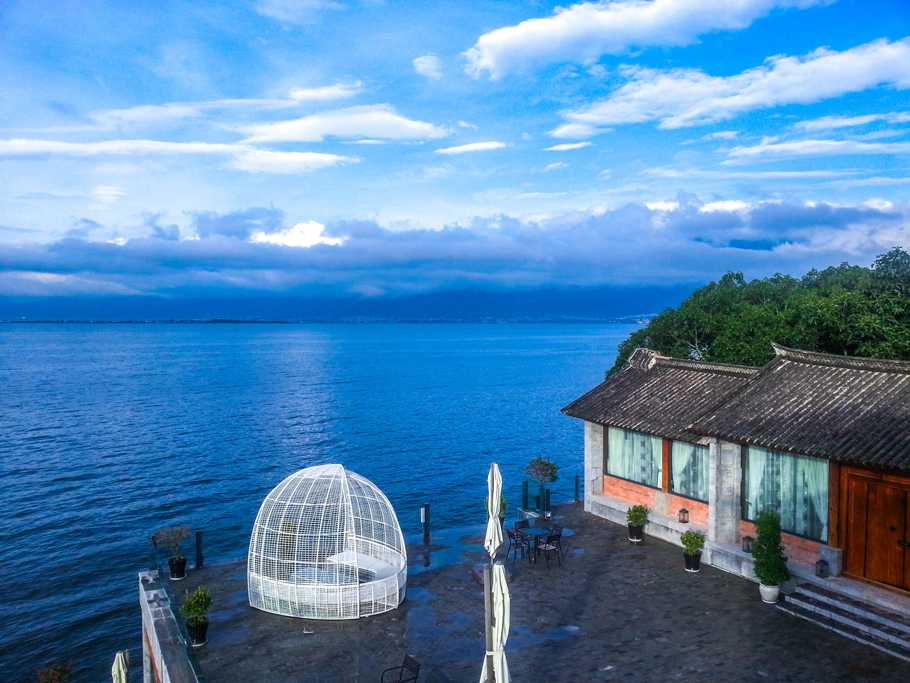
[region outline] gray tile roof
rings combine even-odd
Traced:
[[[674,359],[662,356],[648,349],[637,349],[630,358],[628,367],[614,377],[598,386],[562,409],[564,414],[592,422],[650,434],[660,437],[696,443],[707,439],[686,430],[685,426],[704,413],[706,408],[713,405],[744,385],[759,372],[760,368]]]
[[[910,362],[867,359],[801,351],[774,345],[777,356],[761,370],[760,374],[721,403],[709,408],[688,427],[693,432],[726,440],[850,463],[910,471]]]

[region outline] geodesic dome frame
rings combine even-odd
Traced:
[[[248,559],[248,590],[251,607],[287,616],[317,619],[353,619],[396,609],[405,596],[407,569],[405,542],[394,510],[383,492],[366,478],[344,469],[341,465],[323,465],[304,469],[289,476],[270,492],[261,506],[252,531]]]

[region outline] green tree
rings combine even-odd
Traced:
[[[897,247],[877,258],[871,269],[844,263],[821,271],[813,270],[800,279],[781,274],[747,283],[742,273],[728,273],[719,280],[697,290],[677,308],[665,310],[619,345],[616,363],[607,373],[607,379],[622,370],[635,348],[646,347],[669,357],[759,366],[773,359],[772,341],[795,348],[838,354],[900,359],[910,359],[910,254]]]

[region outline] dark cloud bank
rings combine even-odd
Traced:
[[[48,245],[24,242],[0,244],[0,318],[154,319],[191,318],[366,319],[606,318],[655,312],[677,303],[696,287],[735,269],[752,278],[781,272],[796,275],[845,261],[866,265],[891,247],[910,243],[910,209],[908,205],[842,206],[765,203],[738,211],[707,211],[694,196],[680,194],[676,211],[659,211],[632,204],[614,210],[569,214],[528,224],[503,215],[441,230],[388,230],[372,222],[343,221],[326,225],[324,237],[344,240],[341,245],[321,244],[305,248],[249,241],[252,234],[279,234],[292,226],[280,209],[254,208],[228,214],[205,213],[194,216],[194,239],[181,239],[177,225],[161,226],[157,216],[147,216],[143,226],[148,236],[118,244],[71,236]]]

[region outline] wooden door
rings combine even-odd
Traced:
[[[879,582],[910,589],[910,499],[910,491],[902,487],[861,477],[850,477],[848,481],[848,526],[846,556],[846,569],[849,573]]]

